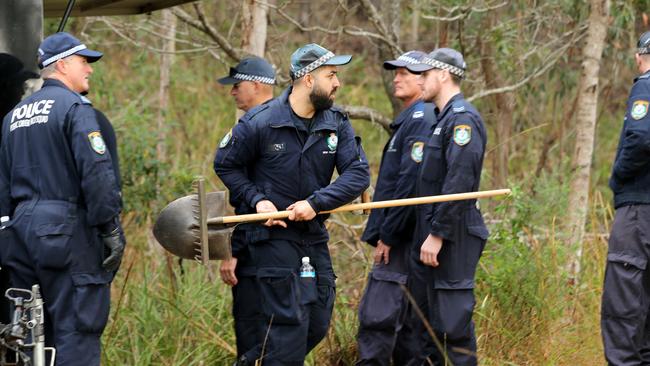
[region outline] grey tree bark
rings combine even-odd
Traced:
[[[591,165],[593,154],[598,102],[600,63],[606,39],[610,9],[610,0],[591,0],[587,34],[582,52],[582,65],[578,91],[578,97],[576,117],[576,131],[575,148],[572,160],[572,175],[570,185],[568,213],[569,236],[568,243],[572,247],[569,267],[569,271],[574,281],[579,276],[586,219],[589,205],[588,198],[589,194]]]

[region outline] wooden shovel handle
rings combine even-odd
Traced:
[[[324,214],[351,211],[414,205],[463,200],[484,198],[502,195],[509,195],[512,191],[509,189],[494,190],[431,196],[371,202],[352,204],[345,205],[332,210],[319,212],[319,214]],[[219,217],[208,219],[207,223],[215,225],[224,224],[231,224],[262,221],[270,219],[281,219],[289,217],[290,211],[278,211],[278,212],[250,214]]]

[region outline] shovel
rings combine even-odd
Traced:
[[[228,216],[221,216],[225,211],[225,196],[224,192],[205,193],[203,179],[198,179],[198,194],[180,198],[170,204],[162,210],[154,226],[154,236],[165,249],[181,258],[194,259],[206,264],[209,259],[225,259],[230,257],[230,236],[234,227],[238,224],[244,223],[261,222],[271,219],[285,219],[289,217],[290,211],[284,211]],[[332,210],[322,211],[317,214],[327,214],[352,211],[416,205],[453,201],[485,198],[510,194],[510,189],[495,190],[411,198],[351,204],[347,204]],[[189,211],[194,214],[188,216]]]

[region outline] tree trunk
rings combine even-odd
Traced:
[[[241,47],[246,53],[264,58],[267,35],[267,30],[268,6],[260,2],[253,0],[246,0],[242,2],[242,43]]]
[[[384,0],[381,4],[381,12],[384,16],[384,20],[390,34],[396,44],[400,44],[400,30],[401,0]],[[390,100],[393,111],[393,118],[397,116],[402,108],[402,104],[398,99],[394,97],[393,82],[394,75],[392,71],[382,69],[381,74],[384,88]],[[398,57],[387,45],[382,44],[379,49],[380,60],[389,60]]]
[[[419,40],[419,30],[421,11],[421,7],[420,0],[412,0],[412,8],[411,31],[410,38],[411,44],[408,48],[409,50],[417,48],[416,46]]]
[[[574,154],[572,160],[572,172],[569,195],[568,217],[569,233],[568,244],[572,247],[569,265],[569,270],[573,280],[577,279],[580,272],[580,267],[586,218],[588,210],[588,198],[590,183],[590,172],[593,153],[598,101],[600,63],[607,33],[608,20],[610,9],[610,0],[591,0],[587,33],[582,54],[582,64],[578,92],[578,99],[576,117],[576,134]]]
[[[495,155],[492,159],[493,177],[493,184],[497,187],[506,187],[508,175],[509,147],[509,142],[512,132],[514,108],[515,102],[513,92],[494,94],[492,98],[494,101],[495,108],[492,112],[492,122],[495,132]],[[488,89],[503,86],[505,84],[493,57],[487,55],[494,55],[495,53],[489,39],[485,40],[479,36],[477,40],[481,54],[486,56],[482,57],[480,63],[486,86]],[[494,17],[498,17],[499,13],[495,12],[484,22],[484,29],[491,29],[494,25],[495,21]]]
[[[160,69],[160,76],[158,97],[159,105],[157,116],[158,137],[157,152],[157,158],[160,163],[166,161],[166,153],[165,144],[167,132],[166,116],[169,105],[169,98],[170,76],[172,66],[174,59],[175,46],[176,18],[173,13],[168,9],[162,10],[163,22],[166,27],[166,39],[163,40],[163,53],[161,54]]]

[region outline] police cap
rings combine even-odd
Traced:
[[[650,31],[646,31],[648,32],[643,33],[640,37],[637,44],[637,53],[641,55],[646,54],[650,54]]]
[[[413,65],[420,64],[426,55],[427,54],[421,51],[413,50],[405,53],[398,57],[397,59],[385,61],[383,64],[383,68],[387,70],[392,70],[405,67],[408,65]]]
[[[441,69],[448,70],[451,74],[455,75],[461,79],[465,77],[466,64],[461,53],[451,48],[439,48],[426,55],[420,64],[406,66],[409,71],[416,73],[421,73],[433,69]]]
[[[101,52],[95,51],[88,49],[86,45],[82,43],[76,38],[70,34],[65,32],[58,32],[44,39],[38,50],[38,65],[41,69],[59,60],[72,55],[77,55],[85,57],[90,63],[98,61],[103,55]]]
[[[2,81],[9,80],[15,82],[21,83],[29,79],[39,78],[39,75],[31,71],[24,69],[24,65],[19,59],[12,55],[4,53],[0,53],[0,84]]]
[[[244,81],[255,81],[266,84],[274,85],[276,82],[275,75],[275,71],[271,64],[264,59],[256,56],[253,56],[242,59],[240,63],[230,69],[229,75],[218,79],[218,82],[223,85],[235,84]]]
[[[344,65],[350,62],[352,55],[336,55],[332,52],[317,44],[311,43],[297,49],[291,56],[290,73],[292,79],[295,80],[313,71],[321,66],[328,65]]]

